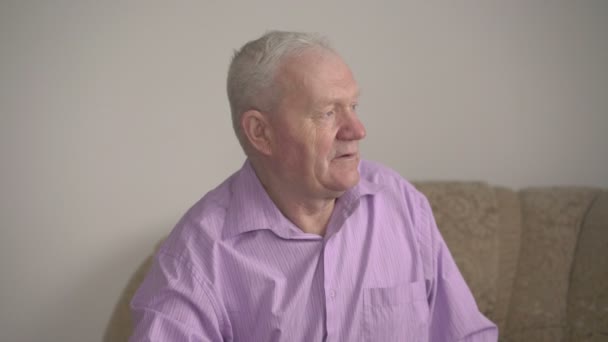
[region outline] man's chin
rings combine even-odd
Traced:
[[[334,181],[332,185],[331,189],[337,192],[341,192],[342,193],[350,189],[358,184],[360,178],[359,173],[357,169],[356,169],[346,174],[343,173],[333,176]]]

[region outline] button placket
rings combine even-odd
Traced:
[[[330,340],[336,336],[336,322],[334,322],[337,313],[335,303],[336,293],[333,276],[335,269],[335,250],[331,247],[336,244],[332,236],[326,241],[323,253],[324,263],[324,277],[325,299],[326,321],[327,340]]]

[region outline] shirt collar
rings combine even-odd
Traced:
[[[250,231],[268,229],[283,238],[320,239],[317,235],[304,233],[282,214],[267,193],[256,174],[249,160],[247,158],[234,181],[230,184],[231,200],[226,214],[226,218],[222,233],[222,238],[228,238]],[[381,186],[362,177],[357,185],[347,191],[340,197],[341,207],[351,213],[357,206],[361,197],[374,194],[381,190]]]

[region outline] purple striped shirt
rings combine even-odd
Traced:
[[[250,164],[247,160],[243,167],[192,207],[179,222],[157,253],[152,267],[131,303],[135,321],[135,331],[130,341],[477,341],[497,341],[497,327],[480,313],[437,228],[427,199],[395,172],[374,163],[361,161],[359,168],[361,176],[359,183],[338,199],[324,237],[305,233],[284,217],[263,188]]]

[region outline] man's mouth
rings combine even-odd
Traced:
[[[346,159],[353,158],[357,156],[357,153],[342,153],[344,154],[340,154],[335,158],[338,159]]]

